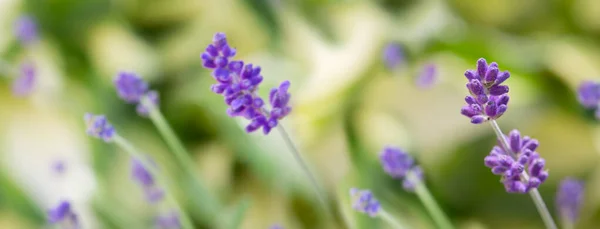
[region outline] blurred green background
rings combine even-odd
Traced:
[[[371,188],[386,209],[411,228],[435,228],[431,220],[416,196],[403,190],[400,183],[383,174],[377,155],[387,143],[407,149],[424,167],[429,188],[458,229],[544,228],[529,195],[507,194],[498,179],[482,164],[496,140],[488,125],[472,125],[459,111],[466,93],[463,71],[474,68],[479,57],[498,62],[501,69],[512,72],[509,111],[498,121],[505,132],[515,128],[541,142],[539,153],[546,158],[550,176],[539,190],[553,214],[556,185],[568,175],[586,180],[586,198],[578,228],[600,228],[600,169],[598,165],[600,129],[591,111],[584,110],[578,103],[574,92],[581,80],[600,77],[600,0],[374,0],[145,0],[0,0],[0,58],[12,64],[31,59],[38,67],[39,81],[32,96],[18,99],[11,94],[9,79],[0,83],[0,229],[45,228],[44,211],[64,198],[71,200],[87,228],[148,228],[151,211],[143,199],[141,190],[130,180],[128,156],[115,147],[85,135],[84,112],[105,113],[120,133],[157,160],[165,172],[177,177],[174,160],[150,121],[136,115],[134,107],[119,100],[111,81],[119,70],[139,72],[161,95],[161,110],[191,152],[198,172],[226,207],[220,215],[224,220],[240,200],[250,200],[241,228],[267,228],[276,222],[287,228],[388,228],[383,222],[352,211],[348,193],[349,187]],[[293,113],[283,121],[328,191],[331,206],[337,215],[327,217],[279,135],[243,134],[244,120],[228,118],[222,98],[208,90],[214,81],[198,57],[216,32],[226,32],[240,59],[260,65],[266,78],[260,91],[261,95],[287,78],[291,83]],[[23,14],[31,15],[38,23],[41,39],[28,49],[22,49],[13,34],[14,21]],[[387,70],[382,63],[382,49],[389,41],[403,44],[407,61],[396,71]],[[424,63],[437,64],[439,82],[429,90],[416,88],[414,81]],[[65,174],[51,172],[55,161],[65,161]],[[181,202],[189,202],[180,185],[173,189]],[[194,218],[198,228],[211,228],[200,218]]]

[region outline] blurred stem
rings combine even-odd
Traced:
[[[399,229],[404,229],[405,227],[397,220],[386,211],[382,208],[381,208],[378,213],[378,216],[389,224],[392,228]]]
[[[452,224],[448,218],[445,214],[441,209],[425,185],[413,172],[408,172],[405,178],[415,185],[415,192],[425,207],[431,215],[431,216],[440,229],[450,229],[454,228]]]
[[[114,134],[113,139],[115,143],[129,154],[133,159],[138,159],[142,166],[146,169],[155,177],[157,178],[158,185],[164,188],[166,197],[168,202],[174,205],[175,208],[177,209],[181,216],[182,226],[183,229],[192,229],[194,228],[192,223],[187,215],[180,206],[172,195],[172,193],[168,190],[168,186],[166,184],[166,180],[162,173],[158,172],[154,165],[150,164],[144,155],[137,151],[135,147],[129,142],[124,138],[117,134]]]
[[[198,210],[199,208],[209,220],[213,218],[220,208],[218,201],[211,195],[206,186],[195,174],[194,166],[192,163],[193,160],[166,120],[158,108],[145,96],[141,100],[142,105],[149,109],[149,117],[160,133],[167,144],[174,154],[178,163],[187,175],[193,180],[194,190],[194,198],[201,198],[198,202],[202,203],[202,206],[198,206]]]
[[[549,229],[558,229],[546,205],[539,192],[535,187],[529,191],[530,196],[532,199],[545,225]],[[508,152],[514,159],[517,156],[515,152],[512,152],[510,147],[502,131],[499,126],[495,120],[490,120],[490,123],[506,152]],[[522,177],[525,181],[529,181],[529,176],[525,170]]]
[[[317,196],[327,212],[329,213],[329,208],[327,204],[325,196],[322,193],[322,189],[317,181],[316,177],[315,177],[302,157],[298,149],[281,123],[277,127],[286,144],[292,153],[296,160],[300,165],[302,169],[308,177]]]

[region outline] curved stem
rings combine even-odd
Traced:
[[[536,188],[534,188],[529,191],[530,196],[532,199],[545,225],[549,229],[558,229],[544,201]],[[502,145],[505,151],[509,153],[513,157],[517,157],[516,152],[512,152],[510,148],[509,144],[499,126],[495,120],[490,120],[490,123]],[[526,171],[522,174],[522,178],[526,181],[529,181],[529,176]]]
[[[299,163],[302,169],[308,177],[312,185],[312,186],[320,201],[322,203],[326,210],[329,210],[326,200],[325,196],[322,195],[321,188],[315,177],[302,157],[298,149],[290,137],[281,123],[277,127],[286,144],[292,153],[297,162]]]
[[[209,219],[216,215],[216,214],[220,209],[219,203],[210,193],[203,182],[195,175],[194,166],[192,163],[192,158],[174,132],[171,128],[158,108],[144,96],[141,100],[142,105],[148,109],[149,113],[149,117],[175,156],[178,163],[184,171],[193,181],[194,189],[197,192],[194,194],[195,198],[200,198],[199,202],[203,203],[201,207],[199,207]]]
[[[157,178],[158,185],[164,188],[166,197],[168,202],[174,205],[180,214],[183,228],[186,229],[192,229],[194,228],[189,217],[185,213],[172,195],[167,189],[166,180],[162,173],[158,172],[155,166],[149,163],[145,156],[135,149],[133,145],[124,138],[117,134],[113,135],[113,141],[124,150],[133,158],[138,159],[142,166],[150,172],[153,176]]]
[[[380,218],[387,222],[392,228],[397,229],[404,229],[405,227],[397,220],[390,214],[382,208],[381,208],[377,214]]]
[[[431,215],[433,219],[439,228],[446,229],[450,229],[454,228],[452,224],[448,218],[445,214],[441,209],[425,185],[413,172],[409,172],[406,177],[411,183],[415,184],[415,192],[425,207]]]

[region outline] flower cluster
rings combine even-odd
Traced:
[[[360,212],[367,214],[372,217],[375,217],[379,212],[380,208],[380,204],[374,197],[370,190],[360,190],[356,188],[352,188],[350,191],[350,195],[352,199],[353,209]]]
[[[538,187],[545,181],[548,176],[548,172],[544,170],[545,160],[535,151],[539,145],[538,141],[527,136],[522,137],[518,130],[512,130],[506,139],[509,145],[510,149],[504,149],[501,144],[493,148],[489,155],[485,157],[484,161],[486,166],[492,169],[492,173],[502,176],[502,181],[507,192],[512,193],[526,193],[530,190]],[[526,174],[530,175],[527,178]]]
[[[147,107],[142,103],[142,99],[145,97],[153,106],[157,106],[159,102],[159,94],[155,91],[150,91],[147,83],[140,77],[134,73],[128,72],[121,72],[117,74],[114,80],[115,87],[116,87],[118,96],[122,99],[128,103],[133,104],[137,104],[137,113],[142,116],[148,116],[149,111],[153,107]]]
[[[148,202],[155,203],[163,199],[164,195],[164,190],[158,186],[153,175],[147,170],[139,159],[135,158],[131,160],[131,173],[132,179],[138,183],[142,187]]]
[[[559,214],[562,218],[572,224],[576,222],[578,218],[581,207],[583,203],[584,195],[584,184],[580,181],[572,178],[568,178],[561,181],[556,198],[556,204]]]
[[[586,108],[595,110],[595,114],[596,118],[600,119],[600,109],[597,108],[600,103],[600,83],[592,81],[584,81],[579,85],[577,92],[577,96],[580,103]]]
[[[242,61],[232,60],[236,53],[236,50],[230,47],[227,42],[225,34],[218,33],[214,35],[212,44],[209,44],[205,51],[201,56],[204,68],[213,69],[213,76],[217,83],[211,86],[211,90],[216,93],[224,96],[226,104],[229,106],[227,113],[231,116],[241,116],[252,121],[246,128],[246,132],[252,132],[262,128],[265,135],[268,134],[272,129],[278,125],[278,121],[290,113],[291,108],[288,104],[290,97],[288,90],[290,85],[289,81],[285,81],[277,88],[272,89],[270,93],[270,102],[273,109],[269,112],[264,106],[264,100],[257,95],[258,87],[263,80],[260,67],[250,64],[246,64]]]
[[[416,165],[413,158],[409,154],[398,148],[388,146],[383,149],[380,155],[380,160],[382,164],[384,171],[388,174],[393,178],[403,180],[403,186],[405,190],[413,192],[416,184],[414,182],[407,178],[408,174],[410,173],[419,180],[423,180],[424,175],[420,166]]]
[[[57,206],[51,209],[47,212],[48,222],[52,224],[59,224],[65,229],[79,229],[80,226],[77,215],[76,215],[71,207],[70,202],[66,201],[61,201]]]
[[[87,129],[86,131],[88,135],[98,138],[102,139],[106,142],[112,141],[114,134],[115,136],[115,131],[112,125],[108,121],[104,115],[95,115],[88,113],[84,114],[84,119],[87,125]]]
[[[477,61],[477,70],[466,70],[465,75],[469,82],[466,85],[471,95],[465,98],[467,105],[463,106],[461,110],[462,114],[470,118],[473,124],[479,124],[489,120],[495,120],[502,116],[507,109],[509,98],[507,94],[509,90],[509,87],[501,84],[509,78],[510,74],[508,71],[500,72],[496,63],[494,62],[488,65],[485,59],[482,58]]]
[[[13,94],[17,96],[25,96],[31,94],[35,86],[36,80],[36,69],[32,62],[26,62],[20,65],[20,73],[18,77],[13,81],[12,88]]]

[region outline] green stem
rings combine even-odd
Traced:
[[[438,226],[439,228],[444,229],[450,229],[454,228],[450,221],[441,209],[425,185],[413,172],[409,172],[406,177],[409,181],[415,185],[415,192],[425,207],[431,215],[434,221]]]
[[[193,229],[194,227],[186,213],[184,212],[168,189],[168,187],[166,184],[166,180],[162,173],[158,172],[155,165],[150,164],[146,157],[137,150],[136,150],[134,146],[124,138],[117,134],[113,135],[113,141],[120,147],[128,153],[133,159],[137,159],[142,165],[146,169],[155,177],[159,186],[165,189],[166,196],[167,202],[172,204],[178,211],[180,213],[183,229]]]
[[[145,96],[141,100],[142,105],[148,109],[149,113],[149,117],[160,133],[167,144],[174,154],[177,161],[186,174],[190,177],[193,182],[194,188],[194,198],[200,198],[199,202],[203,205],[197,209],[204,211],[205,216],[209,219],[215,216],[216,213],[219,212],[220,208],[218,201],[211,195],[206,186],[195,174],[194,166],[192,163],[193,160],[168,123],[158,108]]]
[[[386,211],[382,208],[381,208],[378,213],[377,213],[380,218],[388,223],[392,228],[397,229],[404,229],[405,227],[397,220]]]
[[[295,159],[300,165],[305,174],[307,175],[312,185],[314,191],[326,210],[329,211],[325,196],[321,192],[322,189],[317,181],[316,177],[312,173],[304,159],[302,157],[298,149],[290,137],[281,123],[277,127],[284,141],[292,153]]]
[[[529,191],[530,196],[532,199],[545,225],[549,229],[558,229],[546,205],[539,192],[535,187]],[[512,157],[516,159],[516,152],[512,152],[510,146],[503,133],[499,126],[495,120],[491,120],[490,123],[502,145],[505,151],[507,151]],[[529,176],[525,170],[522,177],[525,181],[529,181]]]

